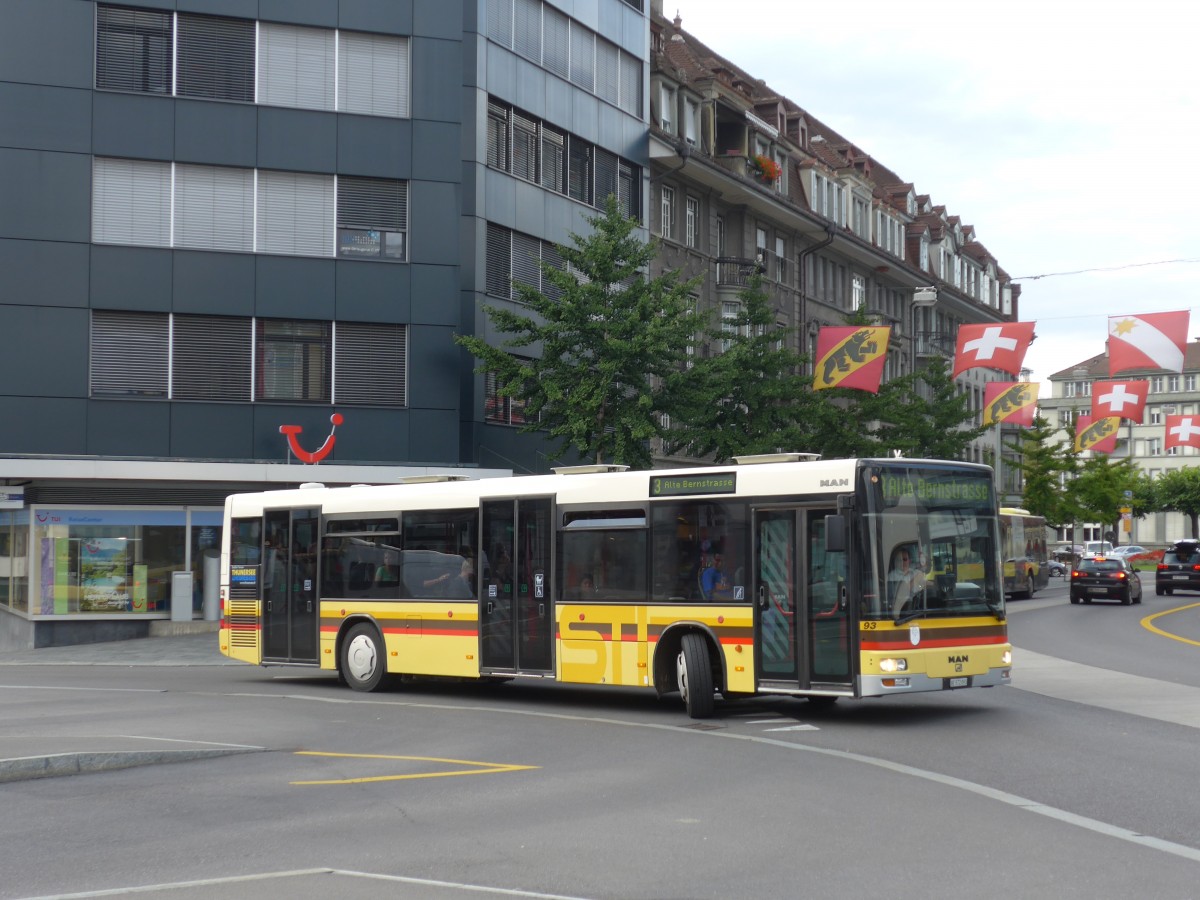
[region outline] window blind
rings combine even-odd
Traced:
[[[177,165],[175,175],[175,217],[174,246],[208,250],[251,252],[253,248],[254,196],[253,185],[253,170],[207,166]]]
[[[256,252],[318,256],[333,256],[335,211],[334,200],[334,180],[332,176],[259,170],[258,177]]]
[[[355,323],[339,322],[334,325],[336,372],[333,402],[340,404],[368,404],[378,406],[402,407],[407,405],[406,389],[407,329],[405,325],[386,325],[378,323]]]
[[[541,64],[541,0],[515,0],[513,35],[513,48],[516,52],[537,63]]]
[[[409,116],[409,43],[406,38],[339,31],[338,72],[338,110],[345,112],[382,116],[405,117]]]
[[[167,314],[122,312],[94,310],[92,314],[90,345],[90,387],[92,396],[132,396],[166,398],[167,385],[169,318]]]
[[[335,107],[335,32],[331,30],[282,25],[263,22],[259,26],[258,102],[262,104],[332,111]]]
[[[96,12],[95,84],[98,89],[118,90],[170,94],[172,87],[172,30],[171,13],[104,6],[98,6]]]
[[[570,45],[569,41],[570,23],[566,15],[546,4],[543,8],[543,64],[545,68],[565,79],[570,78]]]
[[[255,22],[249,19],[233,19],[181,14],[177,18],[177,52],[176,95],[213,99],[255,102],[254,60],[255,56]]]
[[[173,323],[171,393],[172,399],[247,402],[251,400],[251,320],[246,318],[194,315],[175,315]]]
[[[171,188],[171,167],[169,163],[128,160],[96,157],[93,162],[92,205],[92,238],[94,242],[166,247],[170,245]]]

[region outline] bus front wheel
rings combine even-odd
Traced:
[[[677,661],[677,683],[689,717],[700,719],[709,717],[714,709],[714,693],[712,668],[705,640],[701,635],[692,633],[683,635]]]
[[[378,689],[382,683],[386,668],[385,648],[377,630],[370,624],[360,623],[353,626],[347,634],[342,646],[339,674],[352,689],[359,691],[370,692]]]

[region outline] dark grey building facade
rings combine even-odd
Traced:
[[[0,7],[0,483],[0,648],[137,635],[179,603],[178,573],[192,573],[193,613],[204,614],[223,496],[233,491],[309,481],[370,482],[470,468],[476,474],[547,470],[551,462],[537,438],[517,432],[524,419],[453,342],[455,333],[487,333],[483,304],[508,304],[510,278],[531,279],[611,192],[642,222],[648,172],[647,101],[648,18],[640,0],[10,0]]]

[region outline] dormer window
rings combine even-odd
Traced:
[[[676,93],[675,89],[663,83],[660,87],[660,126],[662,130],[670,134],[676,134]]]

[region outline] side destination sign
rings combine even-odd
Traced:
[[[736,472],[715,472],[710,474],[701,474],[677,476],[655,476],[650,478],[650,496],[655,497],[678,496],[709,494],[727,494],[736,492]]]
[[[253,584],[257,582],[258,567],[254,565],[248,566],[232,566],[230,572],[230,580],[232,584]]]

